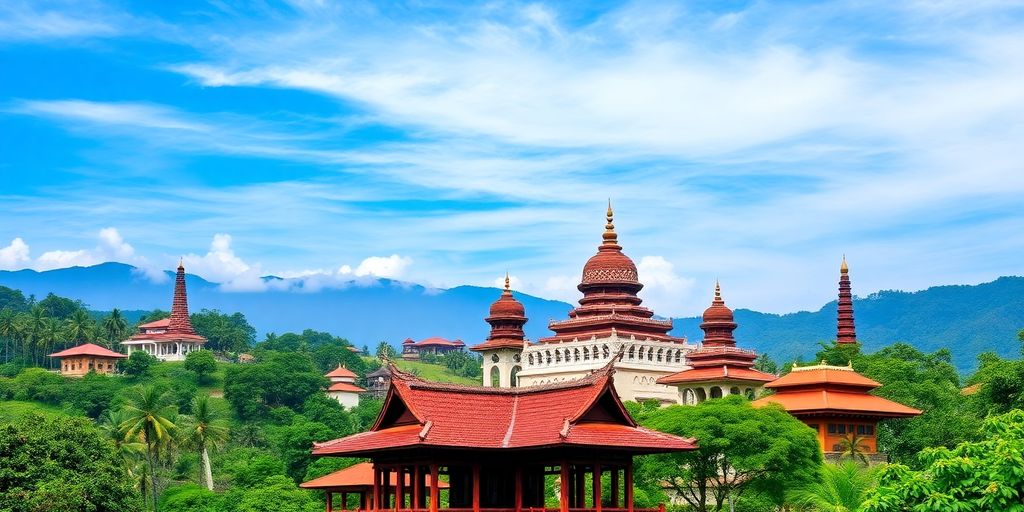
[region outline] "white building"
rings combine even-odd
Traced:
[[[366,391],[366,390],[356,385],[357,375],[343,366],[339,364],[338,368],[326,374],[331,383],[326,392],[327,396],[339,402],[342,406],[350,408],[358,406],[360,394]]]
[[[178,264],[173,301],[170,317],[140,325],[139,332],[121,344],[130,356],[133,351],[141,350],[163,361],[183,361],[189,352],[202,349],[207,340],[196,333],[190,321],[189,316],[185,283],[185,271],[183,265]]]
[[[485,320],[492,326],[487,340],[483,343],[473,346],[471,350],[482,353],[483,385],[487,387],[499,387],[506,388],[518,386],[518,374],[522,368],[521,353],[527,343],[522,326],[527,322],[523,305],[513,297],[510,287],[509,275],[506,275],[504,290],[498,300],[491,305],[488,316]]]

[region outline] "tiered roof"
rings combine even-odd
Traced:
[[[671,320],[655,319],[652,310],[641,306],[642,301],[637,294],[644,287],[638,280],[637,268],[632,260],[622,252],[613,223],[613,212],[609,201],[607,213],[607,221],[597,253],[588,260],[583,269],[582,279],[577,288],[585,295],[579,301],[580,306],[570,311],[568,319],[548,323],[555,335],[541,339],[540,343],[551,343],[596,337],[610,337],[613,332],[621,336],[633,335],[642,339],[646,338],[675,343],[685,343],[686,339],[668,335],[673,326]]]
[[[764,386],[776,390],[776,394],[759,399],[752,403],[757,407],[770,403],[777,403],[795,416],[828,414],[883,418],[890,417],[906,417],[919,415],[922,411],[870,394],[870,391],[880,386],[880,383],[859,374],[850,366],[845,367],[828,365],[823,362],[818,365],[803,367],[794,367],[790,373]]]
[[[65,350],[50,354],[49,356],[59,358],[77,356],[89,356],[109,358],[126,358],[128,356],[91,343],[86,343]]]
[[[185,278],[185,270],[182,263],[178,264],[172,306],[169,318],[154,321],[139,325],[139,332],[129,338],[128,343],[136,340],[157,341],[192,341],[202,343],[207,339],[196,333],[191,323],[189,316]]]
[[[701,348],[688,353],[687,358],[692,368],[663,377],[657,381],[662,384],[673,384],[707,382],[737,381],[761,383],[775,380],[775,376],[753,368],[757,354],[753,351],[736,348],[733,332],[737,326],[734,320],[733,311],[727,307],[721,295],[720,283],[716,282],[714,295],[711,306],[705,310],[700,327],[705,333]]]
[[[490,334],[485,342],[471,347],[472,351],[482,351],[506,348],[515,349],[521,349],[526,342],[523,327],[528,320],[525,314],[525,308],[513,295],[510,288],[510,278],[506,273],[504,290],[499,298],[490,307],[489,316],[485,319],[491,326]]]
[[[837,343],[856,343],[856,336],[853,312],[853,305],[850,279],[848,266],[844,255],[840,268],[839,295],[837,307]]]
[[[563,446],[584,446],[641,453],[689,450],[696,448],[694,440],[654,431],[638,426],[625,409],[612,386],[613,369],[610,364],[584,378],[554,385],[519,388],[495,388],[428,382],[391,366],[391,385],[383,407],[370,431],[314,445],[313,455],[364,456],[383,451],[417,447],[508,450]]]
[[[338,367],[325,375],[331,381],[331,385],[328,387],[328,391],[359,393],[367,391],[354,383],[358,377],[355,373],[348,369],[340,363]]]

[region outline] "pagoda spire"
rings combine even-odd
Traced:
[[[606,215],[607,223],[606,221],[605,231],[602,236],[603,238],[603,245],[617,246],[617,234],[615,231],[615,227],[613,223],[613,211],[610,198],[609,197]]]
[[[848,343],[856,343],[856,338],[851,287],[848,265],[844,254],[840,268],[839,295],[837,309],[837,343],[845,344]]]
[[[177,269],[173,300],[168,328],[168,333],[187,334],[196,334],[189,317],[185,279],[185,270],[183,264],[183,260],[180,260]]]
[[[721,295],[720,283],[716,280],[714,295],[711,306],[705,310],[700,327],[705,332],[703,343],[704,347],[719,346],[736,346],[733,332],[737,326],[734,320],[733,311],[727,307]]]

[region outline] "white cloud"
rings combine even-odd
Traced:
[[[637,265],[638,276],[640,281],[644,284],[644,288],[641,292],[641,296],[645,299],[646,305],[658,313],[665,315],[680,310],[679,304],[691,294],[696,279],[680,276],[675,272],[674,265],[662,256],[643,256]]]
[[[184,264],[188,272],[193,273],[213,282],[219,283],[221,288],[226,291],[263,291],[267,289],[267,285],[261,277],[261,270],[259,265],[250,265],[236,255],[232,247],[232,237],[228,234],[219,233],[214,235],[208,252],[204,255],[188,254],[182,257]]]
[[[43,7],[47,2],[26,2],[19,0],[7,0],[0,3],[0,40],[13,41],[34,41],[60,39],[95,37],[109,37],[117,34],[121,31],[108,20],[101,19],[94,10],[96,6],[87,1],[77,2],[72,5],[61,5],[61,2],[49,2],[50,9]]]
[[[35,260],[34,267],[38,270],[42,271],[60,268],[65,268],[75,266],[90,266],[103,262],[96,258],[92,252],[85,250],[54,250],[45,252]]]
[[[356,276],[372,276],[384,278],[395,279],[401,277],[412,263],[412,258],[400,256],[397,253],[390,256],[385,257],[377,256],[372,256],[365,259],[357,266],[353,273]]]
[[[5,270],[14,270],[22,268],[30,262],[30,248],[21,237],[15,237],[8,246],[0,248],[0,269]]]

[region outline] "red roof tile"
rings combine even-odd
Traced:
[[[788,412],[795,415],[817,413],[840,413],[870,415],[881,417],[906,417],[919,415],[922,411],[864,392],[846,391],[823,389],[809,389],[782,392],[755,400],[752,405],[759,407],[771,403],[776,403],[782,406]]]
[[[766,388],[778,389],[792,387],[799,387],[819,385],[827,385],[846,386],[854,388],[861,388],[868,390],[878,388],[881,384],[854,371],[850,368],[821,365],[794,369],[789,373],[772,382],[765,385]]]
[[[92,356],[112,358],[126,358],[128,356],[91,343],[87,343],[51,354],[50,357],[55,357],[59,358],[64,357],[88,355]]]
[[[357,392],[356,393],[367,391],[360,387],[350,383],[344,382],[339,382],[338,383],[334,383],[328,388],[328,392],[329,391]]]
[[[371,431],[315,445],[313,455],[364,455],[383,450],[418,446],[433,447],[500,449],[530,448],[571,444],[629,449],[636,454],[695,449],[694,440],[648,430],[637,426],[622,405],[612,386],[612,370],[610,365],[584,378],[555,385],[505,389],[427,382],[393,368],[390,389],[383,408]]]
[[[357,491],[373,487],[374,481],[373,464],[369,462],[363,462],[312,480],[302,483],[299,487],[310,489],[323,489],[346,488]],[[396,472],[390,472],[390,485],[394,487],[397,483],[397,476]],[[449,483],[439,480],[438,484],[439,488],[449,488]],[[426,474],[427,486],[431,486],[431,476]],[[408,485],[410,481],[407,473],[406,484]]]
[[[146,329],[167,328],[170,323],[170,318],[165,318],[157,320],[137,326],[141,329]]]
[[[465,346],[465,343],[460,340],[448,340],[441,337],[432,337],[410,344],[413,346],[419,347],[430,346],[439,346],[458,347]],[[409,343],[402,343],[405,345]]]
[[[359,377],[355,373],[343,366],[338,365],[338,367],[325,375],[327,377],[348,377],[355,378]]]

